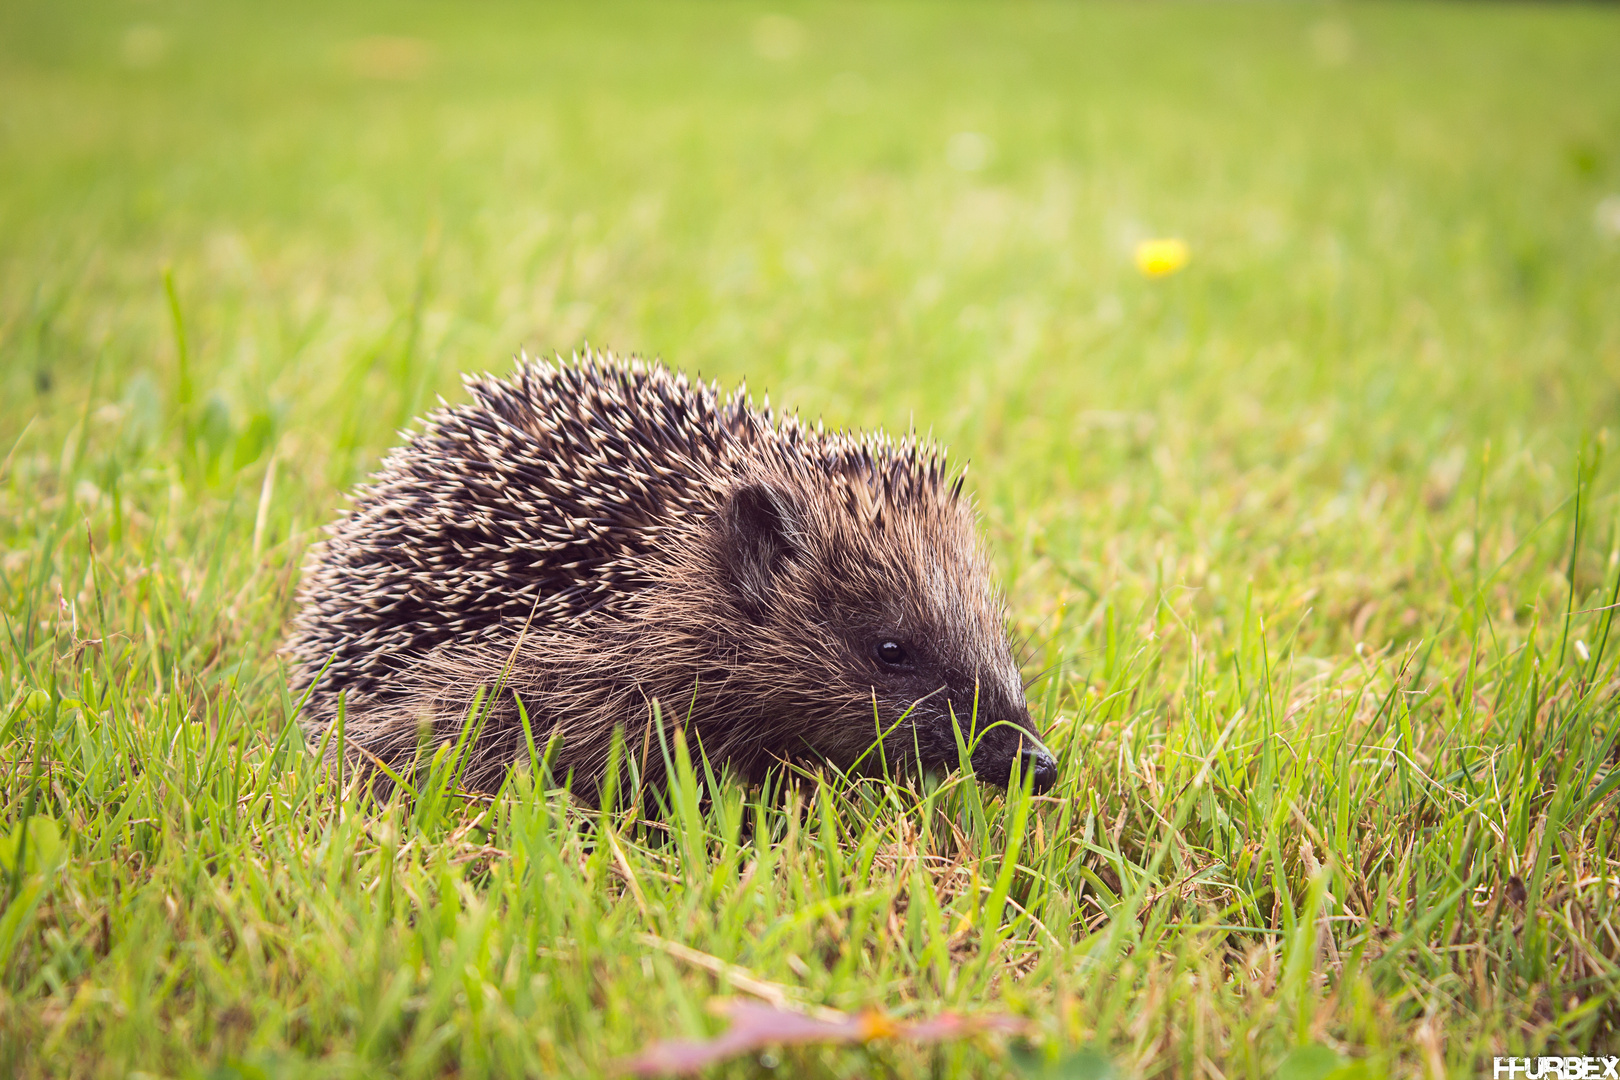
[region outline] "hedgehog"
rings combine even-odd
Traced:
[[[470,401],[433,411],[357,492],[309,559],[286,652],[302,725],[319,738],[342,716],[347,757],[407,777],[470,722],[462,785],[493,793],[538,740],[555,755],[549,766],[586,800],[596,798],[612,761],[630,759],[644,785],[662,778],[673,729],[716,770],[756,784],[781,765],[820,763],[853,773],[953,770],[965,745],[976,777],[1003,786],[1016,774],[1040,793],[1053,785],[1058,768],[1032,721],[964,478],[930,439],[828,431],[754,406],[743,387],[732,393],[642,360],[593,351],[547,362],[520,355],[513,375],[464,378]]]

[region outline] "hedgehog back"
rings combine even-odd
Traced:
[[[678,533],[696,530],[713,513],[716,494],[773,432],[768,418],[749,410],[742,392],[723,402],[715,388],[637,361],[612,365],[523,362],[515,376],[468,379],[471,402],[441,409],[387,458],[315,555],[306,578],[302,609],[288,648],[297,692],[320,680],[310,699],[312,713],[331,713],[341,692],[352,702],[386,700],[390,677],[438,647],[492,640],[517,628],[556,629],[627,616],[651,578],[652,564]]]

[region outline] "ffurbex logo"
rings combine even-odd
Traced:
[[[1567,1056],[1563,1057],[1494,1057],[1493,1080],[1608,1080],[1620,1080],[1620,1057]]]

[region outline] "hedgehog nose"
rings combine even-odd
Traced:
[[[1031,778],[1033,794],[1042,794],[1051,789],[1057,780],[1058,770],[1056,761],[1050,753],[1043,748],[1025,748],[1021,754],[1020,770],[1023,776]]]

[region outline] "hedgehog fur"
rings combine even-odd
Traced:
[[[476,698],[484,713],[462,780],[490,792],[529,751],[522,716],[541,745],[559,735],[553,768],[588,799],[603,778],[616,728],[644,780],[664,772],[653,722],[681,727],[714,766],[756,782],[777,762],[822,760],[843,769],[950,768],[959,764],[958,732],[972,744],[977,774],[1005,784],[1015,761],[1039,791],[1051,785],[1056,765],[1036,737],[969,499],[938,448],[925,440],[828,432],[753,406],[742,389],[728,396],[658,365],[589,352],[554,364],[521,357],[514,375],[468,378],[469,403],[440,409],[388,457],[312,555],[286,651],[305,726],[320,733],[342,712],[349,755],[405,774],[459,734]]]

